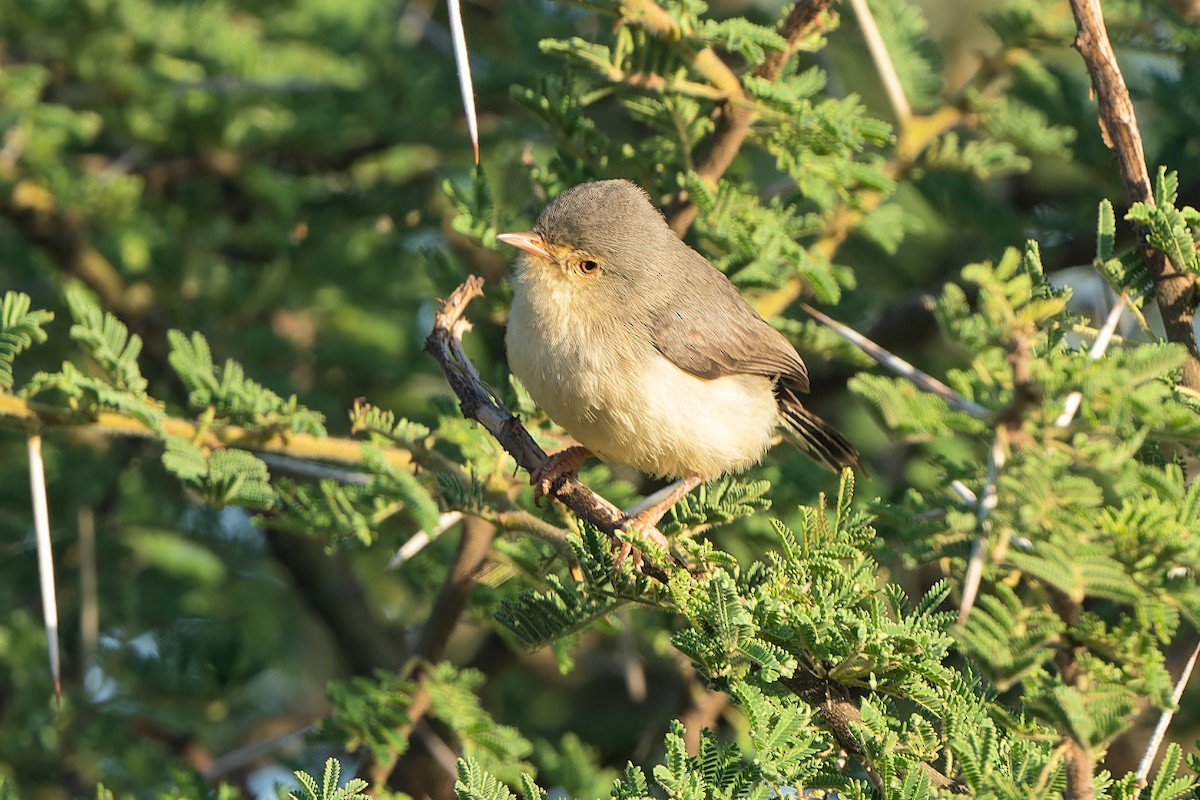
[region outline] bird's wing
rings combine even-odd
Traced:
[[[780,379],[795,391],[809,392],[809,381],[806,366],[788,340],[759,316],[742,298],[725,276],[705,262],[703,267],[719,276],[720,291],[714,292],[709,278],[704,294],[681,292],[672,303],[654,310],[650,317],[651,334],[655,348],[678,367],[699,377],[710,379],[728,375],[751,374]]]

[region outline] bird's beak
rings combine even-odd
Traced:
[[[550,261],[554,259],[541,236],[533,232],[511,232],[496,235],[498,240],[543,259]]]

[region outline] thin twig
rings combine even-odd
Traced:
[[[1186,663],[1176,684],[1172,696],[1172,703],[1174,707],[1163,711],[1153,731],[1136,771],[1136,780],[1133,798],[1135,800],[1140,796],[1141,790],[1147,786],[1150,769],[1181,700],[1182,696],[1200,656],[1200,642],[1198,642],[1189,659]]]
[[[273,472],[286,472],[310,478],[325,479],[333,480],[346,485],[365,485],[371,480],[371,476],[366,473],[339,468],[288,455],[272,453],[260,453],[259,458],[271,468]]]
[[[428,666],[442,660],[450,637],[459,622],[470,595],[489,561],[491,548],[496,532],[495,526],[477,517],[467,515],[462,521],[459,545],[414,649],[415,665],[408,677],[417,684],[405,714],[406,720],[394,733],[397,740],[406,741],[413,736],[422,737],[422,731],[428,732],[426,714],[431,710],[432,700],[427,689]],[[376,783],[402,781],[411,771],[401,759],[388,764],[381,763],[370,770]],[[411,749],[401,758],[410,761],[419,756]],[[429,748],[429,753],[440,761],[439,753]],[[402,785],[391,785],[393,789],[408,790]]]
[[[90,505],[81,506],[78,512],[79,542],[80,632],[81,649],[80,668],[80,680],[93,665],[97,646],[99,625],[99,605],[95,537],[95,513]]]
[[[309,460],[323,460],[353,464],[363,463],[363,441],[272,430],[262,431],[231,424],[204,426],[182,418],[168,417],[162,421],[161,432],[130,416],[109,412],[98,412],[92,421],[81,421],[76,414],[68,410],[38,403],[0,392],[0,426],[8,426],[27,431],[61,428],[87,433],[96,432],[111,436],[162,439],[164,435],[182,438],[207,448],[236,447],[260,453],[278,453]],[[409,450],[394,446],[377,449],[389,466],[412,469],[414,458]]]
[[[1109,38],[1104,21],[1100,0],[1069,0],[1078,29],[1074,46],[1085,62],[1097,100],[1100,128],[1105,142],[1115,153],[1127,199],[1131,203],[1142,203],[1153,206],[1154,199],[1135,110]],[[1183,369],[1183,386],[1200,391],[1200,354],[1194,330],[1197,297],[1194,278],[1178,271],[1165,254],[1149,245],[1146,230],[1139,224],[1138,230],[1143,257],[1154,282],[1155,292],[1168,339],[1187,347],[1190,356]]]
[[[290,728],[243,745],[214,758],[202,772],[207,780],[215,782],[226,775],[261,760],[266,756],[282,748],[297,739],[317,729],[319,724],[310,722]]]
[[[470,325],[463,316],[468,302],[482,294],[483,280],[473,275],[445,301],[435,319],[434,328],[425,342],[425,350],[436,359],[459,400],[463,415],[480,422],[516,461],[519,466],[532,473],[547,459],[546,454],[504,404],[483,384],[474,365],[462,349],[461,338]],[[615,506],[571,476],[565,476],[552,487],[551,494],[578,515],[613,536],[630,522],[629,518]],[[665,571],[645,562],[646,575],[666,580]],[[666,548],[666,540],[660,533],[653,539],[659,547]]]
[[[393,571],[415,556],[429,544],[452,526],[458,523],[464,517],[461,511],[449,511],[440,515],[436,526],[432,531],[421,530],[412,535],[397,551],[385,566],[385,571]]]
[[[58,636],[59,626],[48,504],[44,467],[41,448],[41,436],[35,432],[28,437],[28,460],[38,559],[39,576],[51,674],[56,698],[61,698],[61,680],[60,653]]]
[[[905,125],[912,116],[912,111],[893,61],[890,56],[867,0],[850,0],[861,31],[886,93],[893,112],[900,126]]]
[[[806,304],[801,304],[801,308],[811,316],[857,346],[883,366],[908,379],[923,390],[943,398],[946,402],[976,418],[987,419],[991,414],[988,409],[964,397],[939,380],[923,372],[905,360],[895,355],[856,331]]]

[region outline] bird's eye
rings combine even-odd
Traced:
[[[599,265],[597,261],[588,259],[589,260],[582,260],[579,264],[579,269],[582,274],[595,274],[599,269]]]

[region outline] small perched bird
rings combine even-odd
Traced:
[[[728,278],[677,237],[641,188],[623,179],[582,184],[563,192],[544,209],[530,232],[500,234],[497,238],[523,251],[517,263],[513,304],[505,339],[510,367],[542,409],[581,444],[552,455],[532,477],[538,495],[546,494],[561,475],[574,473],[591,454],[663,478],[682,479],[676,489],[632,520],[631,527],[648,533],[678,499],[706,480],[745,469],[761,460],[778,426],[816,460],[836,470],[857,463],[857,451],[837,430],[804,408],[798,396],[810,390],[806,366],[789,341],[748,306]]]

